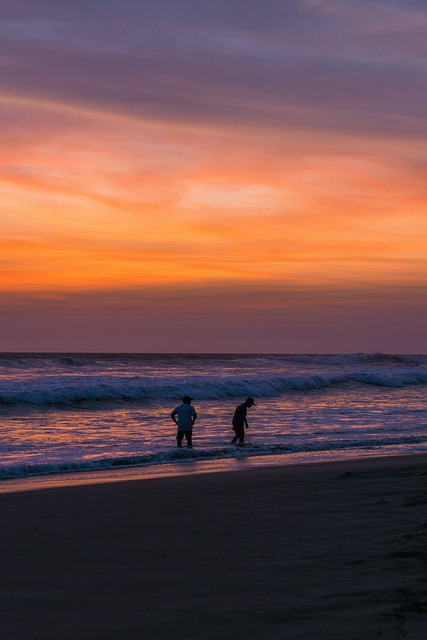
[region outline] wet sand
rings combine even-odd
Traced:
[[[213,639],[356,640],[393,639],[425,640],[427,623],[427,454],[407,457],[377,458],[254,469],[250,471],[224,472],[0,494],[2,520],[0,538],[0,629],[7,640],[136,639]]]

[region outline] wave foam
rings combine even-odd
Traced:
[[[356,440],[338,439],[332,443],[322,443],[314,441],[309,443],[284,445],[277,444],[263,445],[247,445],[243,448],[236,446],[225,446],[221,448],[205,449],[178,449],[138,456],[134,455],[79,461],[62,461],[54,463],[41,463],[13,465],[0,465],[0,480],[75,472],[100,471],[128,467],[140,467],[192,461],[214,460],[266,456],[290,455],[298,453],[314,453],[347,451],[365,449],[383,451],[385,447],[415,445],[422,445],[427,442],[427,438],[411,436]]]
[[[162,378],[136,377],[117,378],[110,376],[38,376],[25,381],[13,380],[0,380],[0,405],[33,405],[38,406],[61,405],[74,405],[85,402],[108,402],[158,400],[174,400],[189,392],[196,400],[247,397],[276,397],[288,391],[307,391],[332,387],[339,385],[358,384],[380,386],[395,388],[411,385],[427,385],[427,372],[424,367],[417,370],[402,367],[383,371],[358,371],[334,375],[286,375],[232,376],[225,378],[221,376],[188,376],[184,379],[177,377]]]

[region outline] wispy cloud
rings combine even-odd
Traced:
[[[424,124],[424,108],[427,98],[426,71],[424,61],[427,46],[424,38],[425,12],[415,4],[403,2],[361,3],[332,2],[277,2],[272,0],[260,6],[258,2],[175,3],[155,1],[112,3],[106,11],[104,3],[73,4],[73,8],[61,2],[32,3],[24,13],[7,2],[0,48],[1,55],[6,62],[3,71],[3,90],[21,96],[42,97],[145,117],[154,117],[168,120],[208,122],[220,126],[225,123],[254,122],[258,126],[294,126],[367,132],[384,131],[389,135],[419,134]]]
[[[149,0],[133,1],[3,0],[0,10],[0,158],[1,291],[15,301],[33,295],[32,310],[52,309],[52,295],[64,315],[87,304],[94,316],[110,295],[116,301],[108,306],[111,315],[123,295],[122,314],[141,319],[152,303],[159,312],[151,317],[160,327],[163,310],[188,308],[190,290],[198,310],[193,325],[224,310],[222,338],[226,335],[226,317],[233,317],[234,336],[239,332],[238,312],[250,314],[257,327],[267,327],[277,310],[283,324],[290,309],[308,307],[316,301],[316,310],[332,320],[338,308],[357,310],[362,300],[366,311],[376,304],[388,314],[394,290],[397,305],[402,304],[402,288],[406,287],[405,305],[413,310],[426,282],[426,129],[427,79],[425,30],[427,13],[423,0],[288,0],[200,0]],[[305,321],[302,312],[295,314],[292,328]],[[185,333],[186,312],[181,314],[181,336]],[[140,295],[147,305],[135,303]]]

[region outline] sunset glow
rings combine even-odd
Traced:
[[[195,339],[194,350],[298,351],[355,350],[423,351],[425,336],[419,317],[426,311],[427,252],[426,103],[425,27],[427,12],[420,2],[357,3],[330,1],[262,4],[250,2],[201,2],[195,11],[189,3],[143,1],[139,3],[114,3],[107,14],[98,1],[83,9],[60,2],[35,2],[23,12],[15,2],[4,2],[0,57],[5,60],[0,83],[1,148],[0,189],[2,326],[0,350],[83,350],[178,350]],[[336,339],[336,309],[345,313],[345,336]],[[99,317],[98,325],[80,314],[80,301],[90,296],[90,318]],[[214,306],[218,324],[210,322],[203,337],[199,328]],[[125,300],[121,329],[115,319],[117,299]],[[255,343],[260,331],[271,331],[271,342]],[[185,311],[190,290],[195,294],[190,318]],[[238,323],[246,296],[245,330]],[[306,322],[308,306],[319,321]],[[164,324],[165,306],[175,314]],[[305,335],[295,330],[300,316]],[[359,319],[361,308],[365,310],[366,325]],[[152,322],[159,328],[153,343]],[[395,325],[405,323],[400,338]],[[381,339],[372,339],[382,324]]]

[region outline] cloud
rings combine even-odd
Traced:
[[[301,335],[312,327],[312,342],[316,340],[316,317],[324,318],[317,344],[329,333],[332,345],[337,313],[346,317],[345,325],[355,336],[364,311],[370,318],[372,334],[389,316],[401,321],[400,306],[411,311],[413,328],[418,321],[416,307],[425,287],[425,215],[427,196],[425,179],[426,27],[427,12],[422,1],[268,0],[122,0],[3,0],[0,10],[1,129],[0,194],[2,237],[1,289],[16,299],[2,300],[11,319],[7,335],[24,337],[33,331],[35,344],[49,347],[49,335],[75,336],[66,344],[108,349],[110,335],[124,348],[122,318],[129,330],[131,348],[174,343],[176,326],[182,347],[204,331],[213,346],[249,348],[256,343],[257,333],[265,335],[264,348],[290,348],[280,335]],[[243,315],[248,321],[248,331],[239,343]],[[108,318],[96,342],[99,317]],[[23,329],[14,335],[14,319]],[[149,339],[140,341],[141,325]],[[22,312],[30,296],[28,317]]]
[[[250,214],[259,214],[263,212],[280,211],[283,198],[283,193],[279,190],[266,185],[255,184],[243,185],[223,185],[219,186],[198,184],[188,188],[179,201],[176,206],[184,208],[196,208],[205,207],[235,212],[240,211]]]
[[[317,2],[287,3],[271,0],[260,7],[258,2],[195,2],[149,1],[137,3],[128,1],[123,3],[107,3],[73,4],[72,10],[63,3],[36,3],[28,7],[25,16],[8,3],[0,53],[9,63],[4,69],[3,90],[21,96],[49,96],[53,99],[143,118],[204,123],[219,126],[243,123],[266,127],[294,127],[371,133],[375,131],[395,135],[419,135],[424,129],[424,107],[427,97],[426,71],[423,61],[425,46],[418,37],[427,14],[418,7],[394,3],[357,3]]]

